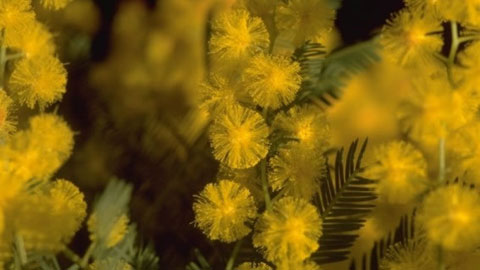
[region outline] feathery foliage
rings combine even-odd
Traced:
[[[363,219],[371,210],[374,206],[373,202],[377,197],[372,186],[375,181],[358,176],[363,168],[361,164],[363,155],[367,145],[367,140],[364,141],[357,156],[358,138],[350,146],[344,161],[344,150],[340,149],[336,154],[335,164],[333,170],[327,166],[327,173],[323,181],[321,189],[321,195],[315,202],[320,212],[323,222],[323,234],[319,241],[319,249],[311,256],[317,263],[330,263],[346,260],[350,248],[358,236],[354,232],[361,228],[365,220]]]

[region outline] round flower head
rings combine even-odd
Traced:
[[[300,67],[298,63],[292,62],[287,58],[280,56],[273,56],[261,54],[254,57],[250,62],[243,75],[243,79],[246,90],[253,98],[254,102],[262,107],[266,108],[277,109],[283,105],[287,105],[294,100],[296,94],[300,87],[301,80],[301,76],[299,75]]]
[[[269,36],[263,21],[257,17],[251,17],[247,10],[241,9],[236,9],[220,13],[214,20],[212,26],[212,36],[209,43],[210,53],[222,60],[239,61],[251,56],[257,53],[265,51],[269,46]]]
[[[6,38],[5,42],[8,47],[14,48],[19,50],[23,53],[26,58],[30,58],[37,57],[45,55],[52,55],[55,50],[55,46],[53,40],[52,34],[48,31],[46,27],[37,21],[33,20],[25,20],[18,24],[9,28]]]
[[[435,244],[439,245],[448,250],[468,250],[476,248],[480,243],[480,199],[478,191],[457,185],[452,185],[439,188],[428,195],[425,199],[417,220],[425,229],[428,240]]]
[[[294,42],[297,46],[298,45],[307,40],[311,40],[321,35],[330,30],[333,26],[333,22],[335,18],[335,11],[330,6],[329,2],[325,0],[291,0],[287,3],[281,2],[277,8],[275,20],[277,26],[280,31],[293,31],[296,35]]]
[[[442,79],[421,78],[413,82],[414,89],[404,102],[398,113],[401,123],[402,129],[407,132],[409,137],[423,146],[432,147],[436,147],[440,138],[445,138],[451,133],[456,131],[474,118],[478,105],[478,99],[472,97],[471,93],[467,91],[469,89],[452,89],[447,81]]]
[[[287,135],[299,140],[299,146],[309,149],[314,149],[322,151],[327,147],[329,138],[329,126],[324,112],[318,108],[313,106],[295,106],[286,113],[282,112],[277,115],[274,122],[274,128],[282,132],[286,132]]]
[[[243,169],[255,166],[261,159],[265,157],[268,151],[268,142],[267,138],[269,134],[269,129],[261,115],[254,111],[240,106],[232,106],[223,114],[217,116],[210,128],[210,138],[215,158],[231,168],[239,169]]]
[[[16,232],[22,236],[27,250],[56,252],[62,250],[79,228],[86,214],[86,205],[83,194],[71,182],[64,180],[58,180],[46,186],[45,190],[41,189],[31,193],[23,193],[17,197],[10,203],[6,209],[6,214],[9,221],[8,225],[11,233]]]
[[[236,270],[273,270],[271,267],[264,263],[244,262],[246,263],[243,263],[236,268]]]
[[[322,223],[316,208],[305,200],[298,198],[288,197],[284,197],[273,203],[271,209],[266,211],[262,215],[257,221],[253,238],[253,245],[262,250],[266,259],[273,262],[280,262],[284,260],[288,260],[292,262],[296,261],[300,262],[308,258],[312,253],[318,249],[318,240],[322,234]]]
[[[478,8],[479,4],[478,0],[451,1],[449,0],[424,0],[422,4],[429,10],[433,10],[436,14],[444,20],[449,21],[454,21],[463,23],[468,25],[480,26],[480,12]],[[421,1],[419,0],[410,0],[407,2],[411,2],[414,4]]]
[[[271,169],[268,173],[268,180],[273,190],[285,190],[287,195],[304,198],[309,201],[318,189],[321,176],[325,174],[325,160],[321,153],[313,150],[308,150],[304,148],[300,147],[298,143],[292,142],[281,148],[275,156],[268,161]]]
[[[434,255],[432,251],[424,240],[408,240],[406,244],[398,243],[389,248],[385,256],[380,263],[380,270],[401,270],[410,269],[435,270],[437,265],[436,261],[432,255]]]
[[[294,261],[284,260],[276,264],[276,269],[279,270],[288,270],[292,269],[299,270],[322,270],[322,268],[314,262],[309,260],[305,261]]]
[[[238,95],[239,93],[234,85],[233,85],[226,79],[220,76],[214,75],[206,82],[201,84],[199,91],[201,102],[201,106],[207,110],[212,116],[223,114],[226,112],[229,107],[237,105],[239,100]]]
[[[46,8],[58,10],[63,8],[73,0],[41,0],[41,4]]]
[[[409,66],[421,65],[435,61],[434,53],[439,52],[443,44],[441,36],[430,33],[437,32],[442,31],[441,22],[429,16],[422,16],[417,12],[411,12],[408,8],[397,13],[391,20],[387,21],[387,25],[383,28],[380,42],[384,49],[385,56],[394,62],[404,66]]]
[[[420,151],[416,149],[411,145],[402,141],[396,141],[381,145],[375,149],[374,154],[375,162],[366,168],[364,175],[368,178],[375,179],[379,181],[376,187],[380,197],[390,203],[399,204],[404,204],[411,201],[426,189],[426,171],[427,167],[426,162]]]
[[[9,80],[9,87],[14,96],[17,97],[21,104],[26,104],[29,108],[33,108],[37,104],[42,108],[55,102],[61,99],[66,90],[67,75],[65,69],[60,61],[56,58],[52,56],[38,56],[40,57],[26,58],[18,62]]]
[[[221,180],[217,183],[213,184],[207,184],[202,192],[197,196],[193,205],[193,209],[195,213],[195,223],[211,240],[220,240],[224,242],[233,242],[242,238],[252,230],[246,225],[251,223],[257,212],[254,200],[249,191],[240,185],[232,181],[226,180]]]
[[[465,174],[465,178],[479,186],[480,182],[480,142],[478,139],[478,134],[480,134],[480,122],[474,122],[466,125],[453,134],[446,140],[447,144],[448,153],[452,153],[454,160],[455,168],[455,172],[457,175],[461,175]]]
[[[31,0],[2,0],[0,3],[0,28],[5,28],[7,40],[9,34],[10,28],[14,26],[22,23],[26,21],[33,21],[35,14],[31,10]]]

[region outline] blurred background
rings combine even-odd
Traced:
[[[112,176],[127,180],[136,186],[131,207],[132,217],[144,239],[152,241],[160,258],[162,269],[182,269],[193,257],[193,249],[198,247],[211,263],[221,265],[222,253],[231,248],[227,245],[209,242],[192,224],[193,219],[192,206],[193,196],[215,178],[219,164],[212,157],[205,131],[206,117],[196,110],[197,85],[207,71],[206,48],[209,31],[208,20],[213,14],[234,0],[75,0],[64,10],[46,15],[44,19],[54,32],[63,34],[56,36],[60,57],[69,71],[68,91],[58,109],[76,132],[74,154],[59,173],[59,177],[70,179],[84,191],[90,204]],[[369,39],[385,22],[391,13],[403,7],[402,0],[344,0],[338,13],[336,26],[340,35],[341,47]],[[348,135],[336,140],[339,145],[353,138],[368,134],[370,130],[378,130],[379,124],[388,129],[378,140],[385,140],[395,132],[395,128],[383,125],[388,119],[373,120],[374,111],[366,111],[361,126],[364,130],[355,130],[354,120],[342,115],[342,104],[332,111],[339,126],[335,129]],[[86,232],[80,232],[75,239],[73,249],[84,251],[88,236]],[[349,132],[342,132],[349,125]]]

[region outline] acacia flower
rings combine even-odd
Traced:
[[[296,36],[294,42],[297,45],[307,40],[311,40],[331,30],[333,26],[333,22],[335,18],[336,14],[335,10],[331,8],[330,3],[325,0],[291,0],[286,3],[286,2],[281,1],[277,8],[275,20],[277,26],[280,31],[292,31]]]
[[[288,195],[302,198],[309,201],[318,190],[320,178],[325,172],[325,160],[320,151],[309,150],[301,147],[299,143],[291,142],[280,149],[276,155],[269,160],[269,165],[271,169],[268,173],[268,181],[274,191],[283,189]]]
[[[23,23],[27,21],[34,21],[35,14],[31,10],[31,0],[2,0],[0,3],[0,28],[6,28],[6,39],[8,40],[10,28],[19,24]]]
[[[432,33],[441,31],[442,29],[440,21],[430,16],[422,16],[421,14],[405,9],[394,15],[392,19],[388,20],[386,25],[382,30],[380,42],[384,49],[383,52],[388,59],[403,66],[411,66],[417,64],[427,64],[437,60],[433,57],[435,52],[439,52],[443,44],[441,36]]]
[[[45,55],[36,57],[23,59],[17,63],[9,81],[10,91],[17,97],[21,104],[26,104],[29,108],[33,108],[37,104],[42,108],[43,108],[61,99],[66,90],[66,84],[67,80],[66,75],[66,71],[61,62],[55,57],[48,55]]]
[[[301,262],[309,257],[312,253],[318,249],[318,240],[322,234],[322,223],[316,208],[305,200],[299,198],[289,197],[284,197],[273,203],[271,209],[264,212],[257,221],[253,238],[253,245],[262,250],[266,259],[273,262],[280,262],[284,260],[295,261]]]
[[[433,243],[437,244],[448,250],[469,250],[477,247],[480,243],[480,197],[477,190],[457,185],[451,185],[439,188],[428,195],[424,201],[418,219],[425,229],[427,238]]]
[[[237,61],[253,55],[257,53],[265,51],[269,46],[269,36],[263,21],[257,17],[251,17],[247,10],[241,9],[236,9],[220,13],[214,20],[212,24],[212,37],[209,42],[210,52],[215,56],[223,60]]]
[[[243,74],[243,81],[247,92],[252,96],[255,103],[265,108],[278,109],[280,106],[290,104],[294,99],[296,94],[300,87],[301,80],[301,76],[299,75],[300,67],[297,62],[293,62],[287,58],[282,56],[275,56],[260,54],[252,59]]]
[[[248,234],[251,230],[247,225],[251,223],[257,212],[254,200],[249,191],[242,186],[232,181],[226,180],[221,180],[217,183],[213,184],[207,184],[200,194],[196,196],[195,201],[193,205],[193,209],[195,213],[195,224],[212,240],[219,240],[225,242],[233,242],[242,238]]]
[[[238,105],[238,99],[237,97],[239,93],[238,89],[230,82],[226,79],[221,76],[213,74],[215,75],[210,76],[209,80],[201,84],[199,88],[199,92],[201,101],[201,107],[208,111],[213,116],[225,113],[229,107],[233,106]]]
[[[45,190],[40,189],[32,193],[23,192],[13,199],[10,202],[5,208],[5,213],[9,223],[7,224],[10,233],[16,232],[23,237],[27,250],[44,251],[50,251],[57,252],[63,249],[79,228],[86,214],[86,205],[83,195],[78,188],[68,181],[60,179],[52,183],[48,184]]]
[[[389,143],[381,145],[375,148],[373,156],[375,161],[366,168],[364,175],[368,178],[375,179],[379,181],[376,188],[381,198],[390,203],[399,204],[404,204],[409,202],[426,189],[427,165],[425,159],[420,151],[414,148],[412,145],[402,141],[394,141]]]
[[[431,249],[427,245],[426,241],[422,239],[412,239],[404,243],[398,243],[394,245],[388,249],[385,256],[380,263],[380,270],[392,270],[417,269],[432,270],[436,269],[437,263],[433,256],[434,255]]]
[[[35,20],[25,20],[8,29],[8,30],[5,42],[8,47],[14,48],[20,50],[26,58],[30,58],[47,55],[53,55],[55,48],[52,35],[43,24]],[[45,64],[49,64],[47,61]]]
[[[324,112],[315,106],[309,105],[305,106],[295,106],[286,112],[280,112],[276,117],[273,124],[274,128],[281,131],[286,132],[286,135],[298,139],[301,146],[310,149],[314,149],[322,151],[327,147],[329,139],[329,126]]]
[[[232,106],[223,114],[217,116],[210,128],[210,138],[214,156],[218,160],[232,168],[239,169],[243,169],[255,166],[261,159],[265,157],[268,151],[268,141],[269,129],[261,115],[254,111],[240,106]]]

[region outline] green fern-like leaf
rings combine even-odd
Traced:
[[[329,55],[325,58],[319,58],[311,59],[307,65],[302,66],[302,75],[305,75],[301,91],[298,96],[297,102],[301,103],[313,98],[318,98],[328,105],[331,105],[331,99],[338,99],[341,95],[340,90],[351,76],[365,70],[374,63],[380,60],[378,53],[378,44],[373,40],[354,45],[334,52]],[[305,46],[308,48],[308,42]],[[306,49],[308,59],[308,51]]]
[[[348,258],[349,250],[358,236],[355,232],[363,226],[364,218],[371,210],[374,206],[373,202],[377,197],[372,186],[375,181],[358,176],[363,169],[361,165],[362,158],[366,148],[367,140],[365,140],[357,156],[358,140],[355,140],[349,148],[345,160],[343,149],[339,150],[336,155],[335,164],[333,170],[327,165],[327,172],[321,187],[321,192],[315,203],[319,210],[323,221],[323,234],[319,241],[319,249],[313,254],[312,258],[318,263],[322,264],[342,261]]]

